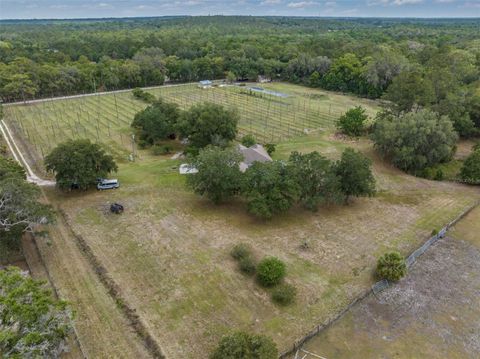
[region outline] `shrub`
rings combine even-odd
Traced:
[[[235,245],[232,249],[230,253],[233,258],[237,260],[239,260],[243,258],[251,256],[251,250],[249,246],[243,243],[242,243]]]
[[[278,284],[282,281],[286,274],[286,265],[280,259],[273,257],[267,257],[262,260],[259,264],[257,268],[257,277],[260,284],[266,287],[270,287]]]
[[[480,184],[480,150],[476,149],[465,161],[461,170],[460,176],[462,180],[468,183],[473,184]]]
[[[295,299],[296,295],[296,289],[293,285],[287,284],[281,284],[273,290],[272,295],[272,300],[277,303],[281,305],[287,305],[293,303]]]
[[[397,281],[406,275],[407,269],[405,259],[400,253],[396,252],[388,252],[379,258],[376,271],[378,277],[382,279],[386,279],[390,281]]]
[[[266,143],[264,146],[267,152],[270,156],[274,153],[276,149],[276,145],[272,143]]]
[[[358,106],[349,110],[343,115],[339,118],[336,125],[338,129],[345,134],[349,136],[360,136],[365,130],[364,123],[368,117],[364,108]]]
[[[249,134],[243,136],[241,140],[242,145],[247,146],[245,147],[250,147],[256,144],[257,143],[256,139],[253,135]]]
[[[237,332],[230,335],[224,336],[215,350],[211,355],[209,359],[276,359],[278,355],[278,351],[274,342],[268,337],[261,335],[255,335],[243,332]]]
[[[155,96],[152,94],[144,91],[140,88],[135,88],[132,92],[132,93],[134,97],[147,103],[151,103],[155,102]]]
[[[248,255],[239,259],[239,267],[240,271],[248,275],[252,275],[255,273],[256,269],[255,261],[251,255]]]
[[[168,154],[172,152],[172,147],[168,145],[160,146],[162,145],[155,145],[151,147],[152,153],[152,154],[156,156],[160,155],[164,155]]]

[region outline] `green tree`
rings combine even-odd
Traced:
[[[58,188],[64,189],[70,189],[74,186],[84,190],[95,184],[98,178],[106,177],[110,173],[117,170],[117,166],[112,156],[106,154],[101,146],[91,142],[87,139],[80,139],[78,140],[69,140],[60,144],[52,150],[50,154],[45,157],[45,164],[47,171],[54,172]]]
[[[223,337],[215,350],[210,357],[212,359],[276,359],[278,356],[278,351],[274,342],[268,337],[261,335],[256,335],[243,332],[237,332]]]
[[[54,299],[51,291],[45,288],[45,283],[34,280],[22,274],[18,268],[10,267],[0,272],[0,352],[7,358],[38,358],[57,357],[66,349],[65,342],[72,329],[73,314],[68,304],[64,301]]]
[[[376,272],[378,278],[382,279],[386,279],[390,281],[397,281],[406,275],[407,269],[405,259],[400,253],[396,252],[388,252],[379,258],[377,265]]]
[[[349,136],[353,136],[357,137],[363,134],[365,130],[365,122],[368,118],[367,114],[365,109],[360,106],[358,106],[349,110],[338,119],[336,124],[337,128],[345,134]]]
[[[371,160],[369,159],[359,152],[351,148],[344,149],[344,151],[340,160],[335,165],[335,172],[340,180],[340,188],[345,196],[346,202],[352,196],[358,197],[365,196],[372,196],[375,192],[375,179],[371,170]]]
[[[397,113],[406,112],[430,105],[434,100],[434,95],[432,83],[417,70],[411,70],[402,72],[394,78],[383,97],[385,100],[390,101],[390,107]]]
[[[175,136],[175,127],[179,119],[180,113],[177,105],[173,103],[168,103],[162,100],[159,100],[136,114],[132,123],[131,126],[137,130],[137,134],[141,143],[145,145],[152,145],[158,141],[167,139]]]
[[[472,154],[470,154],[463,164],[460,175],[461,179],[466,182],[472,184],[480,184],[480,149],[476,149]]]
[[[17,176],[24,179],[26,178],[26,174],[25,171],[21,165],[16,161],[12,159],[0,156],[0,180],[2,180],[10,176]]]
[[[296,152],[292,152],[288,162],[291,174],[297,183],[299,188],[299,200],[307,208],[313,211],[317,211],[319,204],[328,204],[339,203],[344,200],[344,196],[341,190],[340,183],[340,179],[334,171],[331,161],[321,155],[317,151],[307,154],[303,154]]]
[[[431,167],[439,163],[445,162],[451,159],[455,149],[455,145],[458,137],[453,128],[451,121],[445,116],[441,116],[429,110],[421,110],[421,111],[402,114],[399,116],[387,113],[380,113],[377,117],[372,136],[376,149],[385,156],[391,159],[394,165],[399,168],[406,171],[416,173],[427,167]]]
[[[204,103],[192,106],[189,110],[184,112],[180,117],[177,127],[181,136],[189,139],[189,146],[199,149],[205,147],[210,144],[217,144],[224,145],[235,138],[237,134],[237,124],[239,120],[239,116],[237,111],[232,109],[225,109],[223,106],[211,103]]]
[[[256,144],[257,142],[255,137],[251,134],[246,134],[248,135],[243,136],[241,140],[242,145],[247,146],[245,147],[250,147]]]
[[[187,184],[195,193],[205,196],[215,203],[223,202],[229,199],[240,191],[242,180],[242,174],[239,168],[239,164],[242,160],[241,154],[237,151],[233,149],[222,149],[218,147],[210,146],[200,150],[199,154],[190,165],[197,169],[198,173],[187,175]]]
[[[287,167],[283,163],[276,161],[271,162],[255,162],[245,171],[242,193],[247,200],[248,211],[252,214],[263,219],[270,219],[276,214],[288,211],[296,201],[299,193],[299,189],[295,180],[288,171]]]
[[[40,203],[39,201],[41,194],[40,189],[36,185],[26,182],[21,176],[15,175],[10,175],[0,179],[0,236],[5,235],[14,228],[21,229],[21,231],[29,230],[33,224],[47,223],[54,220],[53,212],[50,206]]]

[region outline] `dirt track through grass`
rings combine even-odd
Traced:
[[[71,302],[76,311],[76,328],[83,349],[88,358],[148,358],[149,354],[137,336],[128,324],[123,315],[98,279],[93,269],[81,252],[62,219],[58,217],[57,225],[49,227],[49,238],[39,238],[37,242],[39,249],[53,281],[58,289],[59,295]]]

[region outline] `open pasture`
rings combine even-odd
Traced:
[[[229,86],[201,89],[195,84],[164,86],[147,90],[151,93],[168,101],[177,103],[181,109],[188,109],[191,105],[207,101],[238,109],[240,116],[239,131],[240,135],[251,133],[261,142],[272,142],[277,143],[288,138],[319,130],[331,129],[336,119],[344,112],[355,105],[362,104],[372,116],[378,108],[374,102],[298,86],[279,83],[267,84],[266,89],[280,91],[289,96],[284,98],[250,91],[247,86]],[[103,143],[109,152],[119,159],[126,159],[132,148],[130,125],[136,113],[148,105],[134,98],[130,91],[101,94],[5,106],[5,118],[9,124],[31,144],[33,149],[41,159],[57,144],[70,138],[86,138]]]
[[[205,358],[223,334],[234,329],[249,330],[271,336],[283,350],[316,325],[333,316],[373,282],[372,272],[378,256],[391,249],[397,249],[406,254],[420,245],[430,234],[432,229],[441,227],[478,199],[478,189],[455,184],[429,181],[408,176],[384,163],[372,150],[369,141],[341,142],[328,133],[297,137],[279,144],[276,154],[277,159],[286,158],[291,150],[298,149],[304,152],[316,150],[331,158],[338,158],[345,147],[352,146],[363,151],[374,160],[374,169],[379,191],[376,197],[355,200],[351,205],[322,208],[317,214],[298,208],[269,222],[258,221],[249,216],[242,202],[215,206],[185,189],[183,177],[174,169],[179,163],[166,157],[152,157],[145,151],[140,162],[121,164],[118,177],[123,186],[119,191],[68,195],[52,190],[48,197],[65,211],[75,231],[83,237],[120,287],[125,298],[137,311],[168,357]],[[281,307],[271,302],[268,290],[259,287],[254,280],[241,274],[228,253],[239,242],[249,243],[257,259],[273,254],[287,263],[287,281],[297,287],[298,297],[293,305]],[[111,215],[105,210],[112,201],[125,204],[126,210],[121,216]]]

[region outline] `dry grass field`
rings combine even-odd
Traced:
[[[457,358],[477,358],[480,351],[480,297],[478,293],[480,286],[480,243],[478,237],[480,218],[480,211],[478,207],[454,227],[445,239],[440,240],[425,253],[412,268],[407,278],[376,296],[371,296],[348,312],[341,320],[307,343],[303,349],[328,358]]]
[[[435,228],[440,228],[478,198],[479,192],[474,188],[454,184],[428,181],[408,176],[389,166],[376,157],[367,141],[340,142],[328,134],[305,136],[279,144],[277,158],[284,158],[294,149],[306,151],[317,150],[332,158],[337,158],[345,146],[353,146],[361,149],[375,160],[374,168],[379,190],[377,197],[355,200],[350,206],[323,208],[317,213],[296,209],[269,222],[259,222],[247,214],[243,202],[215,206],[187,191],[182,177],[175,171],[179,163],[166,157],[151,157],[145,152],[140,162],[121,165],[118,177],[122,185],[119,191],[61,194],[54,190],[48,195],[51,200],[65,210],[76,232],[84,237],[121,288],[129,303],[135,307],[169,357],[205,358],[221,336],[232,329],[246,329],[271,335],[282,350],[314,326],[334,315],[372,283],[372,270],[378,256],[388,249],[397,249],[406,254],[423,242]],[[257,258],[273,254],[288,264],[288,280],[298,288],[298,299],[294,305],[284,308],[272,304],[268,292],[240,273],[229,255],[230,249],[239,242],[249,243],[253,247]],[[125,204],[126,212],[120,216],[108,214],[108,204],[115,201]]]
[[[226,205],[215,206],[189,192],[184,186],[185,178],[178,174],[179,161],[166,156],[152,156],[148,150],[140,151],[137,162],[120,161],[117,176],[122,186],[116,191],[62,193],[53,188],[45,189],[49,201],[65,212],[74,231],[84,239],[121,290],[122,296],[157,340],[168,358],[205,358],[223,334],[236,329],[245,329],[271,336],[282,351],[316,325],[335,315],[356,296],[372,284],[372,271],[379,255],[390,249],[397,249],[406,254],[413,250],[428,237],[433,230],[441,227],[478,199],[480,192],[475,188],[447,182],[433,182],[409,176],[393,168],[378,157],[367,140],[346,141],[336,137],[332,131],[334,118],[354,105],[363,104],[371,114],[376,110],[376,103],[277,82],[263,87],[292,95],[287,98],[244,93],[244,88],[217,88],[202,90],[193,85],[165,87],[151,91],[186,108],[192,103],[208,100],[238,107],[241,116],[240,129],[242,133],[251,132],[263,141],[274,139],[277,144],[276,159],[286,159],[292,151],[310,152],[315,150],[335,160],[347,146],[358,148],[373,160],[378,192],[375,197],[354,200],[350,205],[321,208],[316,214],[297,208],[268,222],[258,221],[247,214],[245,204],[238,200]],[[27,148],[36,153],[32,158],[40,157],[55,144],[68,138],[86,137],[100,141],[120,160],[129,152],[129,124],[135,112],[146,106],[126,93],[87,97],[6,108],[7,119]],[[51,229],[49,240],[40,242],[40,249],[62,294],[78,308],[77,326],[82,343],[93,357],[137,357],[148,356],[118,310],[86,262],[64,222]],[[253,279],[240,274],[229,254],[232,247],[241,242],[250,244],[257,259],[267,256],[277,256],[287,263],[287,280],[299,289],[296,303],[285,308],[272,303],[268,291],[258,286]],[[122,215],[114,215],[107,211],[111,202],[120,202],[127,208]]]

